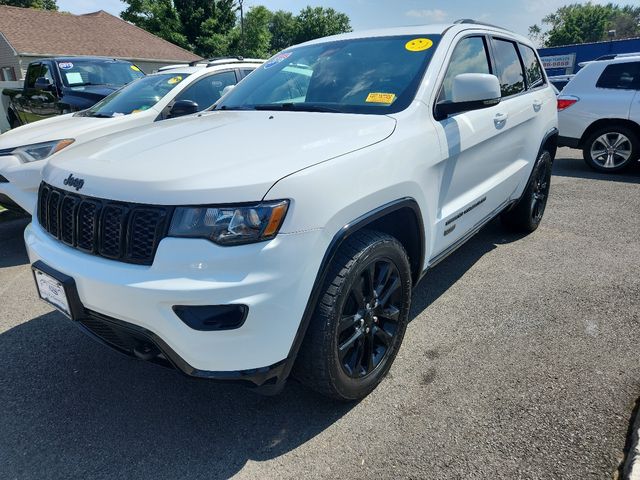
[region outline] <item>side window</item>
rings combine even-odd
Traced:
[[[533,49],[525,45],[519,44],[520,53],[524,63],[526,79],[528,88],[534,88],[544,84],[545,82],[542,68]]]
[[[15,81],[16,79],[15,71],[13,67],[8,66],[6,67],[1,67],[0,70],[0,80],[3,81]]]
[[[177,96],[176,101],[181,100],[191,100],[198,104],[200,111],[212,106],[222,95],[224,88],[230,85],[234,85],[237,83],[236,79],[235,72],[231,71],[227,71],[205,77],[195,82]]]
[[[611,64],[606,67],[597,82],[595,87],[610,89],[640,89],[640,62],[629,62],[627,63],[623,63]]]
[[[491,73],[484,37],[468,37],[461,40],[456,46],[453,52],[443,83],[438,102],[452,101],[452,86],[454,77],[460,74],[467,73]]]
[[[244,68],[240,70],[243,78],[250,74],[255,69],[251,68]]]
[[[509,41],[497,39],[493,39],[493,43],[498,76],[501,86],[502,97],[506,97],[520,93],[525,90],[524,74],[515,43]]]
[[[41,64],[33,64],[28,67],[27,74],[27,81],[26,88],[34,88],[37,78],[41,76],[40,74],[41,68]]]
[[[34,88],[37,78],[44,77],[48,79],[53,84],[53,77],[48,66],[45,64],[36,64],[29,66],[27,74],[27,88]]]

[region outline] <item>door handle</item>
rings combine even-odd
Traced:
[[[498,129],[502,129],[506,124],[508,117],[508,115],[504,113],[499,113],[494,116],[494,123],[496,128]]]
[[[539,112],[541,110],[543,102],[539,100],[534,100],[533,103],[533,108],[535,112]]]

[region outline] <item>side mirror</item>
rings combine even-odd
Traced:
[[[35,82],[34,88],[38,90],[51,90],[52,85],[50,81],[50,80],[45,77],[38,77]]]
[[[199,105],[195,101],[191,100],[177,100],[173,105],[169,113],[168,118],[174,118],[187,115],[193,114],[199,112]]]
[[[452,101],[437,103],[435,111],[437,120],[442,120],[453,114],[469,111],[487,108],[497,105],[501,100],[501,90],[499,81],[496,75],[475,73],[469,73],[465,74],[460,74],[454,77],[452,87]]]

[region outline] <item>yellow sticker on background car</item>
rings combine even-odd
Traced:
[[[183,79],[182,76],[174,76],[167,81],[168,84],[173,85],[178,83]]]
[[[140,68],[135,65],[131,65],[130,67],[132,70],[140,72],[141,71]]]
[[[427,38],[417,38],[407,42],[405,46],[406,50],[413,52],[418,52],[426,50],[433,46],[433,41]]]
[[[389,105],[396,99],[396,95],[391,93],[369,93],[366,99],[366,103],[381,103]]]

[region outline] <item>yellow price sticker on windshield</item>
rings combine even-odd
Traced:
[[[418,52],[426,50],[433,46],[433,41],[427,38],[417,38],[407,42],[405,46],[406,50],[413,52]]]
[[[139,72],[141,71],[140,68],[135,65],[131,65],[130,68],[135,71]]]
[[[179,83],[183,78],[180,76],[174,76],[167,81],[168,84],[173,85]]]
[[[393,103],[396,99],[396,95],[391,93],[369,93],[366,99],[366,103],[380,103],[389,105]]]

